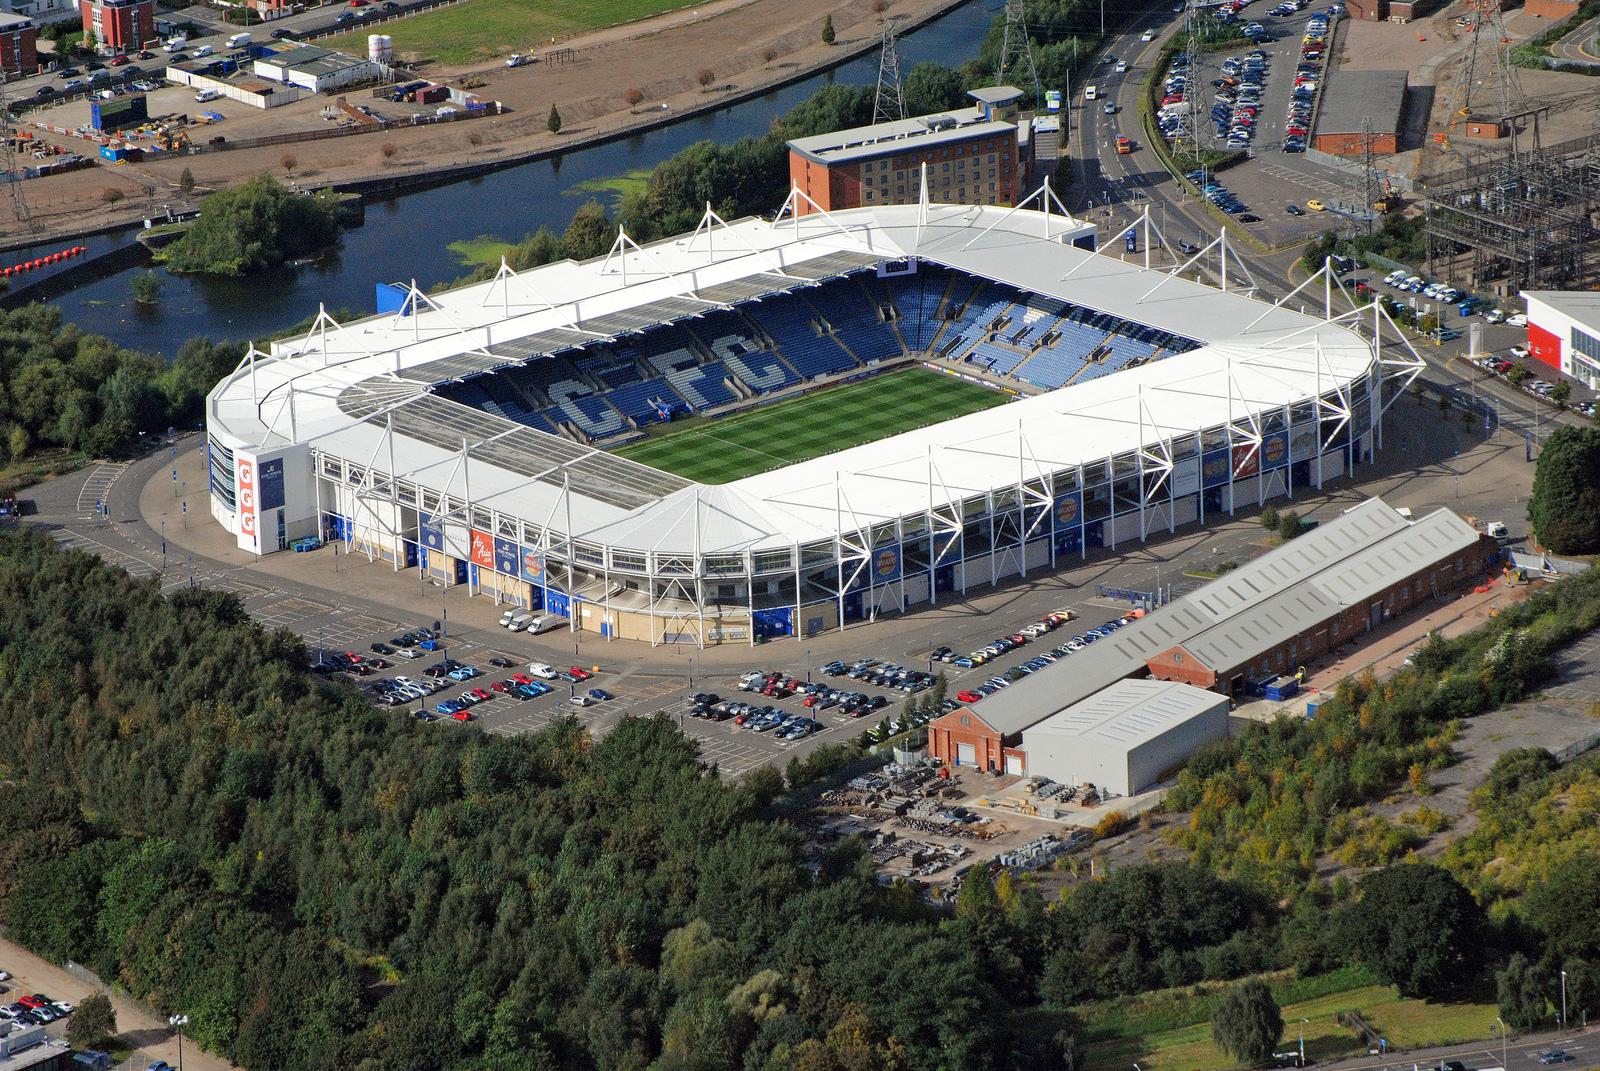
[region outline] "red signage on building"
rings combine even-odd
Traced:
[[[254,459],[239,456],[236,463],[237,503],[240,534],[248,536],[253,543],[257,537],[257,505],[256,472]]]
[[[493,569],[495,564],[494,549],[494,540],[491,534],[472,529],[468,531],[470,536],[469,555],[470,561],[478,565]]]

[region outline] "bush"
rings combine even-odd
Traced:
[[[1267,504],[1262,510],[1258,519],[1263,528],[1275,532],[1279,530],[1279,513],[1273,505]]]
[[[825,18],[822,30],[821,38],[824,44],[831,45],[835,43],[836,37],[832,17],[830,13]]]
[[[762,50],[762,57],[765,63],[770,63],[778,56],[778,50],[774,47],[769,45]]]
[[[1280,515],[1278,522],[1278,534],[1282,540],[1286,542],[1294,539],[1300,534],[1302,526],[1301,519],[1298,513],[1294,511],[1289,511]]]
[[[716,76],[712,69],[708,68],[702,68],[697,71],[695,78],[699,85],[703,87],[709,87],[714,81]]]
[[[87,1049],[97,1047],[115,1036],[117,1032],[115,1012],[109,997],[101,993],[95,993],[85,998],[77,1007],[68,1024],[67,1037],[69,1044],[78,1049]]]
[[[336,196],[327,192],[309,195],[292,192],[271,176],[264,173],[233,188],[213,195],[204,202],[198,221],[164,251],[166,264],[175,271],[237,276],[276,268],[293,258],[326,249],[337,241],[341,228]]]
[[[292,174],[298,166],[298,160],[293,154],[285,154],[280,159],[280,164],[286,173]]]
[[[1538,458],[1528,510],[1528,517],[1538,541],[1556,553],[1592,553],[1600,549],[1600,428],[1562,426],[1548,439]]]
[[[1122,811],[1111,811],[1104,815],[1095,826],[1094,832],[1097,838],[1106,839],[1117,835],[1135,826],[1135,821]]]
[[[144,271],[134,275],[131,281],[130,286],[135,302],[143,306],[153,306],[157,304],[162,286],[162,281],[159,275],[152,271]]]
[[[630,107],[638,105],[644,98],[644,92],[635,86],[626,90],[623,95],[625,101]]]
[[[188,196],[192,193],[195,187],[195,181],[192,172],[189,168],[185,167],[181,173],[179,178],[178,187],[181,194]]]
[[[1212,1036],[1218,1047],[1239,1061],[1254,1064],[1270,1057],[1283,1031],[1283,1021],[1280,1009],[1264,982],[1259,979],[1252,979],[1229,991],[1215,1009],[1211,1020]]]
[[[107,204],[113,204],[121,201],[124,197],[123,191],[115,187],[108,186],[101,190],[100,197],[103,202]]]
[[[562,127],[562,119],[556,105],[552,104],[547,120],[547,128],[550,133],[559,133]]]
[[[398,150],[396,145],[391,142],[385,142],[380,147],[380,154],[385,160],[392,159],[396,154]]]

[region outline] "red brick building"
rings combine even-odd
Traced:
[[[1008,86],[972,91],[977,107],[822,134],[789,142],[790,181],[825,211],[918,202],[924,164],[930,201],[986,205],[1014,205],[1030,164],[1022,155],[1015,118],[1020,91]],[[812,210],[804,201],[797,209],[802,215]]]
[[[1024,734],[1050,717],[1125,679],[1149,677],[1236,695],[1263,678],[1287,674],[1420,605],[1480,580],[1498,545],[1451,511],[1442,509],[1412,522],[1378,499],[1370,499],[1338,517],[1080,651],[972,705],[956,709],[929,724],[929,753],[946,763],[997,773],[1028,772]]]
[[[98,51],[104,54],[136,52],[158,43],[154,23],[154,0],[79,0],[85,36],[92,34]]]
[[[37,47],[37,28],[31,19],[23,16],[0,13],[0,70],[6,78],[34,74],[38,70]]]
[[[1409,74],[1404,70],[1382,71],[1336,72],[1327,82],[1313,132],[1312,148],[1337,155],[1362,156],[1369,137],[1374,155],[1391,155],[1399,151],[1399,133],[1402,128]]]

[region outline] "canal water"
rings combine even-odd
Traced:
[[[171,357],[188,337],[259,339],[314,314],[321,302],[331,311],[371,312],[375,283],[414,280],[423,290],[471,271],[447,246],[483,235],[514,241],[544,225],[563,230],[593,184],[651,166],[704,138],[723,143],[767,131],[773,120],[829,82],[870,84],[876,81],[878,61],[875,51],[831,71],[751,100],[635,136],[424,191],[367,204],[364,226],[345,232],[338,254],[316,264],[287,269],[266,280],[164,276],[159,308],[146,314],[133,309],[127,270],[81,286],[56,300],[66,320],[132,348]],[[1001,5],[994,0],[971,0],[899,40],[902,72],[927,59],[954,66],[975,55]],[[11,264],[78,243],[97,254],[132,243],[138,231],[131,229],[75,242],[58,242],[0,255],[0,263]]]

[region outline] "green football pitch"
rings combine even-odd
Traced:
[[[662,425],[650,437],[615,450],[618,455],[701,483],[721,484],[1002,404],[1008,399],[1000,392],[921,368],[910,368],[847,385],[825,389],[765,407],[723,417]]]

